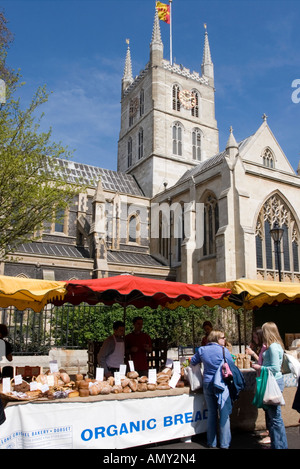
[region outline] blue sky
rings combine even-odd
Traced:
[[[42,126],[43,131],[52,127],[54,141],[60,141],[71,150],[75,150],[72,160],[110,169],[117,169],[117,143],[119,134],[121,82],[127,46],[125,40],[129,37],[134,75],[138,75],[148,62],[154,15],[155,0],[2,0],[0,6],[9,22],[9,27],[15,36],[8,55],[8,65],[20,70],[26,84],[20,91],[23,105],[27,105],[37,87],[45,84],[51,93],[48,103],[40,108],[45,114]],[[201,72],[205,22],[207,27],[215,73],[216,103],[216,114],[220,135],[220,150],[224,149],[229,133],[229,126],[233,127],[235,137],[238,142],[254,133],[261,124],[263,112],[267,115],[269,125],[295,171],[300,158],[300,103],[292,102],[292,82],[300,77],[300,1],[294,0],[172,0],[173,61],[195,71]],[[165,59],[169,59],[169,26],[160,20]]]

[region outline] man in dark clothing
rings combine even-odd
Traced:
[[[13,357],[12,356],[12,348],[10,344],[6,340],[2,340],[8,335],[8,330],[5,324],[0,324],[0,365],[2,360],[5,357],[8,361],[12,361]],[[0,379],[2,380],[3,377],[12,377],[10,371],[11,367],[2,367],[2,374],[0,371]],[[6,418],[3,406],[1,399],[0,400],[0,425],[4,423],[6,419]]]

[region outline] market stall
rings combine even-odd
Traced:
[[[10,448],[29,449],[45,448],[62,449],[117,449],[126,448],[190,436],[206,431],[207,412],[202,393],[190,393],[189,388],[177,388],[167,391],[162,390],[130,393],[131,394],[113,394],[76,398],[59,399],[50,402],[45,399],[41,399],[27,403],[9,403],[6,409],[7,420],[0,428],[0,449]]]
[[[148,377],[132,376],[134,370],[122,375],[121,370],[110,381],[98,376],[93,379],[77,379],[73,383],[62,370],[51,371],[46,375],[40,374],[35,381],[29,384],[15,376],[12,383],[2,380],[1,396],[6,402],[7,421],[0,426],[0,447],[36,447],[49,439],[47,446],[62,444],[72,448],[91,447],[119,448],[190,435],[206,431],[206,411],[202,393],[190,395],[189,390],[182,379],[180,367],[173,370],[167,368],[158,373],[156,369],[150,370]],[[36,312],[40,311],[38,301],[44,305],[50,302],[57,305],[68,303],[75,305],[84,302],[90,304],[102,303],[108,305],[115,303],[123,304],[125,320],[127,304],[138,307],[149,306],[153,308],[184,299],[197,299],[204,304],[214,305],[226,300],[230,292],[228,289],[204,287],[200,285],[195,285],[136,277],[129,275],[122,275],[117,277],[76,282],[63,282],[55,285],[56,289],[50,294],[51,285],[43,292],[43,282],[38,284],[34,280],[22,286],[22,278],[16,285],[13,278],[3,280],[2,290],[3,306],[13,305],[20,309],[30,307],[30,299]],[[107,428],[106,439],[99,437],[99,428]],[[172,399],[172,414],[166,413],[166,409],[170,408],[170,399]],[[128,415],[129,423],[119,421]],[[138,422],[131,421],[134,415]],[[64,438],[56,438],[60,433]],[[101,415],[101,426],[98,422]],[[142,435],[141,440],[136,435]]]
[[[40,376],[29,390],[20,388],[8,390],[1,388],[2,397],[6,402],[7,420],[0,427],[0,448],[59,448],[123,448],[188,436],[206,431],[207,408],[201,391],[192,392],[182,377],[182,370],[174,367],[171,373],[166,369],[152,376],[143,381],[140,376],[117,375],[114,382],[109,383],[98,376],[93,379],[72,379],[65,376],[63,370],[51,371],[46,378]],[[101,302],[108,305],[117,302],[124,305],[124,313],[128,304],[157,307],[158,304],[172,309],[178,306],[201,305],[206,304],[227,307],[252,309],[269,302],[283,301],[298,302],[300,294],[294,286],[275,285],[268,290],[254,286],[251,291],[249,281],[223,284],[200,286],[161,281],[157,284],[126,275],[121,279],[98,279],[94,281],[60,282],[50,286],[36,299],[45,284],[34,290],[35,282],[13,288],[9,284],[10,290],[0,296],[0,306],[11,304],[22,310],[22,300],[28,308],[31,300],[35,311],[40,311],[39,302],[44,305],[51,302],[55,304],[86,302],[90,304]],[[249,368],[242,370],[246,381],[246,388],[234,405],[232,420],[233,428],[254,429],[264,425],[260,410],[251,405],[255,389],[255,372]],[[285,376],[286,388],[284,392],[288,411],[291,407],[290,402],[296,384],[291,376]],[[8,397],[11,392],[23,392],[25,396],[16,395]],[[21,300],[13,297],[20,292],[25,295]],[[293,419],[288,416],[285,425],[292,424]],[[102,390],[108,383],[110,390]],[[245,422],[252,427],[245,428]],[[285,408],[282,416],[285,420]],[[124,380],[129,379],[125,386]]]

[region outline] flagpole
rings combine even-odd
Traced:
[[[172,8],[172,1],[174,0],[169,0],[170,12],[170,63],[172,66],[172,10],[171,12]]]

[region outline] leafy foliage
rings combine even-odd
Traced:
[[[151,339],[162,338],[167,339],[168,347],[185,346],[194,344],[199,346],[203,333],[202,325],[204,320],[209,320],[213,323],[215,327],[220,327],[219,320],[219,311],[218,307],[211,308],[204,306],[200,308],[192,307],[186,308],[180,307],[173,311],[171,310],[159,308],[155,311],[147,307],[139,309],[129,306],[126,310],[126,334],[132,331],[132,321],[135,316],[139,316],[143,317],[143,330],[150,335]],[[71,347],[75,342],[79,347],[86,348],[89,340],[101,342],[112,334],[114,321],[124,319],[124,310],[120,305],[116,304],[108,307],[99,305],[93,307],[81,305],[77,307],[70,307],[66,305],[56,309],[55,318],[52,322],[52,336],[55,336],[57,346],[67,344]]]
[[[37,119],[36,110],[49,99],[45,86],[38,88],[27,109],[23,110],[19,99],[14,98],[17,89],[21,86],[19,74],[8,69],[5,64],[6,55],[11,37],[7,28],[4,15],[0,13],[0,78],[6,82],[6,102],[1,103],[0,108],[0,259],[16,249],[19,244],[39,237],[38,233],[43,227],[45,223],[50,223],[54,221],[55,214],[65,210],[73,200],[74,196],[86,188],[66,183],[60,170],[59,158],[70,159],[71,153],[60,144],[51,142],[51,129],[47,132],[39,132],[42,113]]]

